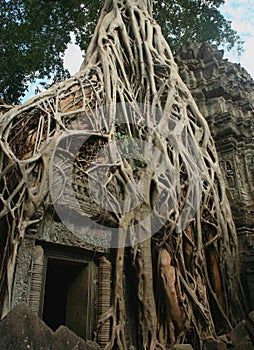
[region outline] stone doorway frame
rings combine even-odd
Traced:
[[[45,295],[45,290],[48,259],[56,259],[78,263],[81,263],[87,265],[87,281],[85,293],[87,295],[86,310],[86,318],[84,334],[85,334],[87,340],[93,340],[93,333],[96,322],[97,308],[98,282],[98,267],[95,263],[93,257],[93,252],[88,251],[84,251],[84,249],[72,248],[51,243],[37,242],[33,249],[33,253],[31,271],[31,276],[28,300],[28,304],[36,315],[38,315],[42,320],[43,312],[43,307]]]

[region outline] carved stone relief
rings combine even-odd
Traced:
[[[220,161],[221,168],[225,181],[234,219],[239,237],[239,243],[242,266],[242,271],[250,299],[254,308],[254,293],[250,292],[254,289],[254,271],[247,270],[247,265],[254,264],[254,248],[247,243],[254,238],[254,151],[253,145],[254,126],[254,81],[244,68],[237,64],[232,63],[223,58],[223,51],[207,44],[194,43],[183,47],[176,57],[181,77],[190,89],[200,110],[206,118],[214,138]],[[191,82],[187,79],[191,76]]]
[[[43,248],[40,246],[34,246],[33,249],[32,263],[31,272],[31,279],[29,293],[29,300],[28,304],[32,310],[35,314],[41,316],[42,301],[43,297],[42,295],[43,293],[43,281],[45,265],[45,256]]]
[[[46,213],[43,219],[39,225],[36,235],[36,238],[43,241],[49,242],[82,248],[93,251],[94,249],[98,252],[106,252],[107,250],[99,246],[97,241],[99,237],[102,242],[104,242],[104,246],[108,246],[106,241],[107,237],[103,231],[99,232],[91,228],[86,228],[77,225],[73,226],[72,232],[67,229],[63,223],[59,220],[56,221],[51,213]],[[90,239],[84,239],[84,236]]]
[[[110,309],[111,303],[111,263],[103,256],[100,260],[99,270],[98,287],[98,318],[105,314]],[[108,319],[98,330],[97,343],[103,348],[106,346],[110,339],[110,319]]]
[[[24,303],[28,304],[29,297],[29,293],[31,274],[31,266],[32,262],[33,250],[35,240],[31,238],[28,238],[23,240],[19,247],[18,255],[16,265],[16,269],[13,289],[12,302],[12,307],[20,303]]]

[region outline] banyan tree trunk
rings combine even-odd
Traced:
[[[110,320],[110,335],[106,349],[166,349],[177,343],[190,342],[199,350],[204,339],[228,331],[243,317],[243,302],[239,280],[237,239],[213,141],[207,124],[198,109],[190,93],[180,77],[169,47],[152,15],[151,1],[145,0],[106,0],[80,72],[65,82],[58,84],[24,104],[9,111],[1,119],[0,158],[1,176],[0,219],[7,234],[4,239],[0,289],[5,292],[4,313],[10,306],[13,278],[17,248],[27,229],[41,220],[46,210],[51,206],[66,208],[113,232],[110,242],[112,264],[112,305],[98,321],[97,334]],[[52,165],[58,174],[57,193],[50,191],[49,181]],[[71,146],[74,134],[78,143],[80,134],[89,135],[76,154]],[[66,179],[66,161],[68,157],[73,159],[71,174],[71,187]],[[128,321],[129,310],[134,304],[135,315]],[[71,137],[59,144],[59,140],[63,134]],[[56,144],[59,150],[57,157],[53,157]],[[72,200],[72,191],[76,193],[77,202]]]

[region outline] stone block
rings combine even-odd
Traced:
[[[3,350],[17,349],[20,350],[47,350],[52,349],[53,334],[54,334],[52,330],[46,326],[47,325],[34,315],[30,308],[29,308],[24,304],[19,304],[13,308],[0,323],[0,349]]]
[[[97,344],[90,341],[85,341],[79,337],[73,332],[68,328],[64,326],[60,326],[56,331],[54,335],[56,346],[56,350],[70,349],[81,350],[100,350],[100,348]]]
[[[188,344],[176,344],[175,346],[174,344],[173,350],[193,350],[193,349],[192,345]]]
[[[234,346],[240,343],[244,340],[245,341],[250,341],[250,338],[248,330],[246,326],[246,322],[245,320],[243,321],[237,325],[237,327],[233,329],[229,335],[231,341]]]
[[[234,350],[254,350],[254,347],[251,341],[249,340],[243,340],[243,341],[238,343],[238,344],[235,345]]]
[[[207,340],[204,344],[203,349],[204,350],[227,350],[227,347],[226,343],[220,340],[212,339]]]
[[[252,310],[251,314],[250,312],[246,321],[246,326],[248,330],[250,338],[253,344],[254,344],[254,313]]]
[[[252,321],[253,325],[254,323],[254,310],[250,312],[248,316],[249,320]]]
[[[0,349],[3,350],[68,350],[99,350],[100,348],[98,345],[92,342],[86,342],[66,327],[62,326],[54,333],[43,321],[38,318],[26,304],[19,304],[13,308],[0,323]]]

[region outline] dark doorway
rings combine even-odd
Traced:
[[[88,271],[87,264],[70,260],[66,260],[55,258],[48,258],[44,300],[43,313],[43,320],[54,331],[61,325],[65,325],[82,338],[86,338],[86,326],[87,304],[87,293]]]

